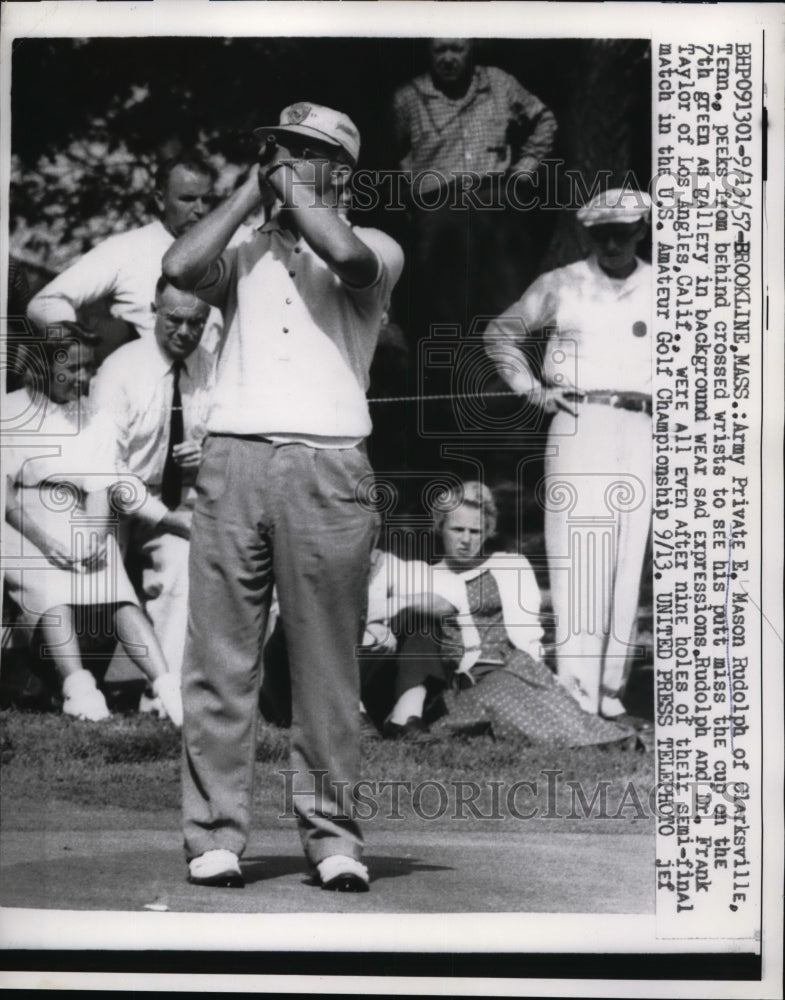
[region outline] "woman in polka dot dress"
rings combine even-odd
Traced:
[[[479,482],[468,482],[457,492],[444,495],[434,518],[445,556],[432,570],[432,587],[438,606],[455,609],[442,620],[443,638],[439,659],[430,658],[430,676],[421,685],[423,706],[428,688],[446,685],[440,700],[447,712],[431,726],[431,733],[491,731],[497,738],[520,734],[533,744],[570,747],[610,743],[627,739],[634,731],[584,711],[542,661],[540,612],[541,596],[533,571],[526,557],[509,553],[482,554],[484,540],[494,534],[497,512],[491,492]]]

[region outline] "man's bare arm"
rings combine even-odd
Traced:
[[[532,404],[541,408],[547,413],[554,413],[559,409],[575,415],[574,406],[563,389],[543,384],[534,372],[518,342],[523,326],[515,311],[516,306],[512,307],[487,325],[484,335],[485,352],[493,362],[499,375],[515,393],[528,399]]]
[[[319,199],[312,184],[303,177],[308,164],[280,163],[276,157],[266,171],[269,182],[286,209],[290,211],[297,228],[308,244],[341,280],[352,286],[365,287],[372,284],[378,276],[379,261],[373,251],[354,234],[352,230],[341,218],[336,207],[325,204]],[[287,154],[281,151],[284,159]]]
[[[256,171],[252,171],[245,183],[210,213],[175,241],[164,256],[162,265],[164,274],[173,286],[183,290],[193,291],[206,276],[212,265],[216,262],[243,221],[260,204],[261,198]]]

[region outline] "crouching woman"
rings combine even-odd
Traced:
[[[52,661],[62,688],[64,713],[86,720],[99,721],[110,713],[92,674],[84,668],[77,634],[80,623],[117,637],[129,657],[149,679],[168,716],[179,726],[183,720],[179,684],[168,668],[153,629],[143,613],[123,565],[113,529],[117,519],[109,499],[117,493],[114,426],[110,415],[92,411],[88,393],[95,370],[95,338],[73,323],[61,323],[61,337],[49,337],[26,347],[25,386],[5,397],[4,463],[6,478],[6,522],[2,535],[2,560],[10,599],[19,607],[18,624],[39,648],[41,659]]]

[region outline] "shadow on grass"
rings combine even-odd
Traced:
[[[304,861],[301,855],[272,857],[256,856],[243,859],[241,866],[247,884],[259,883],[302,873]],[[364,860],[372,870],[374,882],[384,879],[403,877],[425,872],[455,871],[452,866],[427,864],[415,858],[375,855],[365,856]],[[303,885],[317,885],[316,875],[308,875],[303,880]]]

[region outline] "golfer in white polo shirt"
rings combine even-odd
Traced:
[[[292,799],[305,853],[322,888],[361,892],[368,887],[368,872],[361,862],[362,838],[347,792],[359,778],[359,674],[354,651],[360,640],[371,554],[379,518],[358,501],[358,484],[371,474],[363,441],[372,429],[365,393],[381,317],[404,263],[399,246],[381,231],[351,227],[338,208],[360,151],[360,133],[346,114],[303,102],[283,109],[279,125],[257,130],[263,145],[260,167],[221,205],[174,244],[163,260],[168,280],[224,310],[225,326],[192,527],[189,622],[183,674],[184,721],[184,833],[191,882],[238,887],[244,883],[238,859],[248,843],[261,650],[274,582],[291,663],[293,718],[291,732]],[[244,244],[226,249],[234,231],[273,189],[282,211]]]
[[[559,677],[586,710],[622,721],[630,719],[621,700],[638,606],[639,588],[651,511],[651,266],[636,256],[637,246],[646,233],[651,199],[641,191],[614,189],[597,195],[577,213],[591,247],[588,258],[539,276],[518,301],[488,326],[485,338],[487,352],[510,387],[553,416],[548,432],[542,498],[545,508],[545,535],[553,608],[556,618],[556,654]],[[538,330],[548,334],[540,378],[533,370],[520,345]]]

